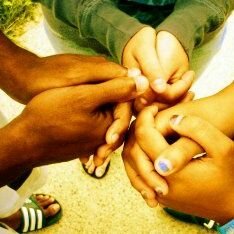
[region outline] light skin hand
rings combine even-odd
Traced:
[[[157,36],[155,30],[149,27],[145,27],[138,32],[127,44],[123,53],[123,65],[129,68],[136,67],[140,69],[145,76],[149,79],[151,87],[147,92],[135,101],[135,108],[138,113],[144,106],[149,105],[153,102],[157,101],[166,104],[176,104],[181,98],[185,96],[192,83],[194,75],[190,73],[182,79],[183,75],[188,71],[189,64],[188,63],[188,58],[183,48],[177,39],[171,34],[165,31],[159,32]],[[176,83],[179,82],[179,85],[171,85]]]
[[[7,184],[10,180],[17,177],[22,171],[22,166],[27,169],[46,164],[71,160],[80,156],[93,154],[97,147],[104,143],[106,131],[113,121],[113,110],[111,105],[119,101],[125,102],[136,97],[138,92],[138,85],[134,79],[130,78],[118,78],[98,84],[91,84],[48,90],[38,95],[30,101],[21,115],[5,127],[1,129],[0,134],[3,139],[0,144],[0,150],[1,166],[0,164],[1,185]]]
[[[224,133],[230,137],[234,137],[234,120],[233,122],[234,111],[232,107],[233,99],[234,84],[230,84],[227,88],[212,96],[198,100],[190,102],[177,105],[161,112],[156,116],[155,120],[155,124],[156,128],[160,131],[163,136],[167,138],[174,135],[170,128],[168,128],[168,122],[172,115],[176,115],[180,114],[185,115],[195,115],[200,117],[206,120],[211,123]],[[196,155],[204,152],[200,145],[188,138],[184,137],[177,138],[178,140],[173,142],[169,148],[164,150],[160,155],[158,155],[156,164],[160,161],[162,156],[170,161],[172,164],[173,169],[169,171],[165,172],[158,170],[162,175],[168,175],[176,172],[184,168],[185,165]]]
[[[220,131],[208,122],[197,117],[193,116],[174,116],[168,124],[168,127],[182,136],[187,137],[198,143],[205,151],[208,154],[204,157],[190,161],[181,171],[172,175],[166,177],[169,187],[169,191],[167,195],[158,197],[159,202],[165,206],[187,213],[206,218],[211,219],[223,224],[233,219],[234,215],[234,180],[233,175],[234,157],[234,142]],[[169,151],[171,146],[167,147]]]
[[[233,186],[234,182],[232,174],[234,146],[232,140],[216,129],[212,125],[197,117],[187,117],[184,119],[179,116],[172,116],[171,124],[167,123],[167,128],[171,131],[175,131],[184,137],[191,139],[202,147],[206,152],[208,156],[197,159],[190,160],[184,168],[178,172],[163,177],[166,181],[168,185],[168,189],[167,193],[157,193],[157,201],[164,206],[167,206],[180,211],[207,218],[213,219],[221,223],[224,223],[233,218],[233,201],[234,193]],[[138,117],[139,121],[144,121],[145,127],[140,123],[141,128],[135,129],[137,139],[141,141],[141,147],[147,155],[145,159],[142,156],[140,164],[144,165],[148,164],[148,170],[153,168],[153,161],[157,158],[157,154],[165,149],[169,151],[172,146],[166,143],[161,134],[157,130],[152,120],[155,116],[156,110],[154,106],[145,108]],[[137,167],[129,167],[128,163],[131,159],[135,160],[133,165],[137,165],[136,160],[139,154],[133,159],[136,152],[130,152],[131,145],[124,159],[127,163],[126,170],[132,185],[140,192],[145,191],[152,192],[153,188],[149,181],[154,177],[148,172],[145,176],[145,181],[140,173],[137,173]],[[156,165],[157,172],[162,175],[161,171],[170,170],[172,164],[166,157],[166,163],[158,165]],[[154,142],[160,142],[156,147]],[[162,159],[166,155],[161,153]]]
[[[146,201],[149,206],[153,207],[157,205],[157,196],[160,194],[167,194],[168,188],[166,181],[156,172],[152,161],[150,157],[146,154],[138,144],[135,137],[137,134],[142,135],[142,130],[145,131],[143,128],[137,128],[141,124],[140,122],[144,119],[146,125],[151,127],[147,132],[153,131],[152,130],[151,126],[154,125],[154,117],[157,113],[157,106],[152,106],[144,109],[139,115],[135,123],[132,124],[130,129],[129,134],[125,142],[123,153],[123,159],[126,171],[129,178],[134,188],[138,190]],[[165,149],[168,145],[166,141],[161,134],[152,134],[150,133],[153,139],[144,139],[144,141],[150,142],[156,140],[158,146],[156,150],[155,155]],[[148,201],[153,201],[153,205]],[[149,109],[150,115],[148,112]]]

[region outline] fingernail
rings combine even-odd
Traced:
[[[151,85],[154,90],[159,93],[161,93],[165,91],[167,86],[167,84],[165,80],[161,78],[159,78],[155,80]]]
[[[128,72],[127,76],[130,77],[134,77],[142,75],[141,74],[141,73],[140,69],[136,68],[130,68],[129,70],[128,68]]]
[[[160,196],[163,196],[164,194],[163,189],[160,187],[156,187],[158,188],[155,188],[156,193]]]
[[[144,199],[147,199],[148,197],[147,193],[144,189],[142,192],[141,190],[141,194]]]
[[[147,205],[151,208],[153,208],[157,207],[158,203],[156,200],[152,199],[147,199],[149,200],[146,200]]]
[[[175,126],[178,126],[180,124],[184,117],[184,115],[173,115],[170,119],[170,123]]]
[[[136,86],[136,90],[138,94],[141,94],[145,92],[149,87],[149,83],[148,79],[144,76],[140,75],[140,76],[135,77],[131,77],[135,80]]]
[[[168,172],[172,170],[172,166],[170,161],[166,159],[161,159],[155,162],[155,168],[158,172],[163,174]]]
[[[141,104],[146,105],[148,103],[146,99],[144,98],[140,98],[140,100]]]

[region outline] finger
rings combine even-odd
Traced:
[[[170,125],[174,131],[175,131],[181,135],[190,138],[199,144],[206,151],[208,155],[213,155],[211,156],[220,158],[220,155],[225,155],[229,152],[230,154],[230,149],[232,149],[233,145],[233,141],[212,125],[208,122],[198,117],[192,116],[187,116],[185,117],[181,115],[176,115],[172,117],[170,121]]]
[[[132,54],[128,54],[128,55],[123,62],[123,66],[129,69],[136,68],[140,70],[141,69],[140,65],[133,55]]]
[[[132,116],[131,103],[129,102],[125,102],[127,103],[120,103],[116,105],[113,115],[114,115],[114,121],[107,131],[106,136],[106,140],[107,144],[112,144],[116,143],[119,139],[124,137],[124,135],[128,129],[129,125]]]
[[[127,76],[130,77],[136,77],[142,75],[141,72],[141,70],[140,69],[136,67],[133,67],[128,69],[128,73]]]
[[[188,71],[182,76],[180,80],[176,81],[175,83],[170,85],[168,83],[166,91],[159,96],[157,97],[157,101],[163,102],[167,102],[171,103],[176,102],[176,101],[187,93],[193,82],[195,74],[193,71]]]
[[[154,93],[154,96],[150,95],[148,89],[144,94],[139,97],[136,98],[134,102],[134,109],[136,113],[140,112],[142,110],[147,106],[152,104],[158,107],[158,110],[161,111],[166,109],[178,103],[185,103],[190,101],[193,100],[193,99],[195,95],[192,91],[188,91],[184,97],[176,103],[172,103],[172,104],[162,102],[154,101],[157,100],[157,99]]]
[[[104,174],[111,159],[111,158],[109,155],[105,160],[103,164],[101,166],[97,167],[95,171],[95,175],[98,177],[102,177]]]
[[[121,77],[126,77],[127,75],[127,69],[123,67],[118,64],[105,60],[107,61],[97,62],[99,63],[95,62],[96,61],[86,64],[88,65],[84,64],[84,69],[89,71],[87,78],[89,80],[86,80],[92,82],[97,81],[106,81],[114,78]]]
[[[157,207],[158,204],[156,195],[154,190],[145,184],[145,183],[141,178],[134,170],[125,160],[124,163],[124,164],[126,172],[131,183],[134,188],[141,194],[143,198],[146,202],[149,207],[154,208],[152,207]]]
[[[155,161],[155,168],[158,173],[163,176],[167,176],[177,172],[184,168],[195,156],[204,152],[204,151],[201,146],[192,140],[188,138],[184,137],[182,137],[174,143],[169,146],[164,150],[163,150]]]
[[[110,156],[110,154],[116,149],[113,149],[113,145],[103,144],[105,145],[101,145],[97,150],[94,157],[94,162],[97,167],[101,166],[104,163],[108,156]]]
[[[155,127],[154,122],[154,116],[156,115],[157,111],[157,107],[153,106],[149,106],[151,107],[146,107],[138,116],[136,122],[136,127],[135,134],[137,141],[140,146],[144,151],[150,158],[153,161],[157,158],[158,154],[168,146],[167,142],[161,134]]]
[[[144,75],[149,79],[151,88],[157,93],[161,93],[165,92],[167,85],[167,79],[159,63],[156,52],[152,50],[147,57],[143,56],[138,59],[139,63],[141,64],[141,68]]]
[[[125,102],[130,100],[134,98],[138,95],[147,90],[149,85],[148,81],[145,77],[141,76],[137,76],[139,77],[131,78],[119,78],[108,81],[103,83],[90,86],[90,93],[91,93],[96,96],[91,98],[96,99],[94,100],[97,106],[103,105],[108,103]]]
[[[182,98],[179,102],[180,103],[185,103],[189,102],[193,100],[195,96],[195,93],[191,91],[188,91],[186,95],[184,95],[186,96]]]
[[[128,161],[131,166],[133,164],[136,171],[141,178],[145,181],[147,185],[154,189],[159,195],[166,195],[168,192],[168,187],[166,181],[160,176],[156,173],[154,166],[152,162],[149,158],[142,150],[136,142],[130,152],[132,154],[127,157],[129,157],[133,160]]]
[[[152,89],[157,93],[161,93],[165,91],[166,89],[167,77],[166,79],[165,74],[159,62],[159,61],[156,50],[156,33],[154,30],[153,34],[151,31],[151,35],[147,44],[147,45],[140,50],[136,50],[135,54],[134,55],[136,60],[140,65],[142,71],[145,76],[149,79]]]
[[[192,101],[195,95],[192,91],[188,91],[188,93],[177,103],[175,104],[182,103],[186,103]],[[159,102],[155,102],[152,104],[157,106],[159,111],[161,111],[169,108],[173,106],[172,104],[168,104]]]

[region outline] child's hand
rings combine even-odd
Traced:
[[[144,95],[137,99],[135,106],[138,111],[145,106],[157,101],[161,103],[175,103],[185,95],[192,83],[193,79],[193,75],[188,76],[180,81],[186,71],[188,71],[189,64],[187,55],[180,43],[172,34],[164,31],[159,32],[156,37],[156,31],[150,27],[146,27],[141,30],[129,41],[124,50],[123,55],[123,65],[129,68],[136,67],[140,69],[145,76],[149,79],[151,88]],[[176,85],[177,81],[181,84]]]

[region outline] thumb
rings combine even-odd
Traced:
[[[143,93],[148,89],[149,85],[149,83],[146,77],[142,76],[136,76],[138,77],[128,78],[118,78],[99,84],[93,85],[93,92],[96,106],[100,106],[105,104],[112,103],[125,102],[135,98],[137,96]]]
[[[170,121],[170,125],[173,130],[176,131],[179,135],[187,137],[187,141],[191,139],[202,147],[209,156],[217,160],[224,159],[224,157],[229,156],[230,151],[233,147],[233,141],[216,128],[208,122],[198,117],[192,116],[174,115]],[[164,175],[168,175],[178,170],[174,167],[180,167],[188,163],[188,157],[183,157],[183,153],[180,159],[173,154],[163,152],[158,158],[155,162],[155,167],[159,174]],[[189,143],[188,141],[185,145],[187,150],[191,150],[193,148],[188,147]],[[176,145],[179,147],[179,144]]]

